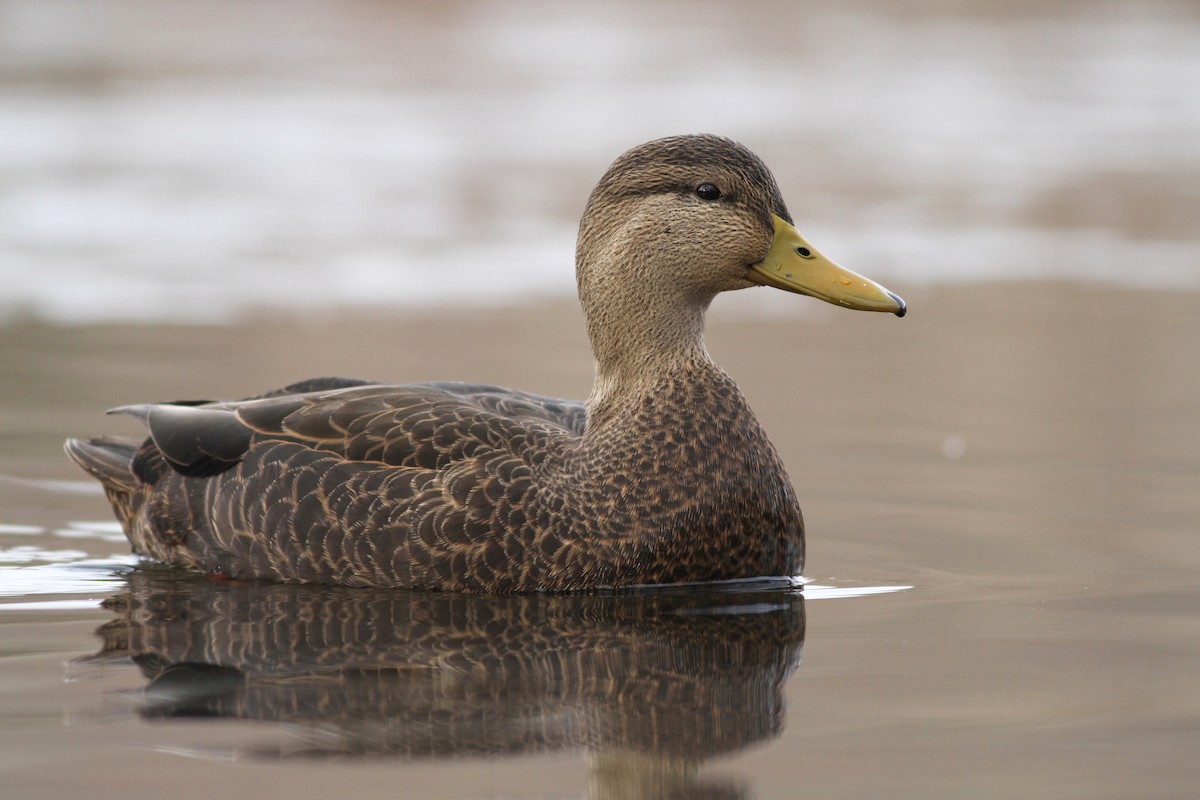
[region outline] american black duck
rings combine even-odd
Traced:
[[[489,386],[449,382],[399,386],[320,378],[238,402],[138,405],[116,410],[143,419],[151,435],[143,443],[109,438],[67,441],[67,454],[102,483],[135,552],[175,565],[241,579],[490,592],[553,591],[797,574],[803,566],[804,538],[800,508],[781,461],[736,384],[710,359],[702,340],[705,310],[717,293],[765,284],[854,309],[905,314],[901,298],[819,255],[796,231],[770,170],[745,147],[714,135],[657,139],[622,154],[600,179],[585,207],[577,243],[577,285],[596,364],[595,386],[585,404]]]

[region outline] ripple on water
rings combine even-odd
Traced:
[[[49,535],[57,538],[125,542],[116,522],[71,521],[61,528],[51,530],[42,526],[5,523],[0,525],[0,577],[0,598],[72,594],[108,593],[121,589],[123,575],[140,560],[131,553],[114,554],[108,557],[98,557],[76,547],[57,547],[43,539],[36,544],[9,544],[4,538]],[[0,608],[5,611],[63,609],[94,607],[100,600],[42,600],[17,603],[0,602]]]
[[[0,536],[9,535],[17,535],[22,536],[44,534],[46,530],[43,526],[30,525],[8,524],[0,523]]]
[[[105,558],[88,557],[85,552],[73,550],[46,550],[38,548],[0,548],[0,597],[24,597],[42,595],[81,594],[116,591],[121,588],[124,574],[140,560],[132,554],[116,555]],[[0,602],[0,608],[10,610],[10,605]]]

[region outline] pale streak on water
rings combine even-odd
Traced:
[[[905,283],[1067,277],[1158,287],[1200,285],[1195,219],[1200,218],[1200,26],[1188,3],[1057,3],[1008,12],[924,3],[611,3],[600,14],[589,4],[458,2],[443,7],[266,3],[210,14],[204,4],[37,2],[0,2],[0,318],[21,313],[52,321],[218,322],[250,310],[507,303],[534,294],[571,294],[574,229],[588,189],[611,159],[631,144],[660,135],[703,130],[724,133],[748,143],[772,164],[800,226],[831,255],[873,277]],[[721,306],[760,308],[769,293],[747,293]]]

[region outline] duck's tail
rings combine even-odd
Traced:
[[[149,487],[141,476],[135,470],[135,459],[143,443],[134,440],[109,437],[100,437],[89,439],[68,439],[64,447],[68,456],[87,472],[100,481],[113,508],[114,513],[132,543],[131,526],[146,498]],[[139,550],[134,542],[134,550]]]
[[[89,439],[68,439],[65,443],[64,448],[68,456],[83,469],[101,482],[107,491],[127,494],[133,492],[138,483],[132,468],[133,461],[141,445],[141,441],[109,437],[101,437]]]

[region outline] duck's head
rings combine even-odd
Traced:
[[[737,142],[713,135],[687,135],[654,140],[631,149],[612,163],[591,194],[581,223],[577,254],[577,277],[585,313],[607,317],[615,304],[626,315],[678,315],[693,307],[700,315],[718,292],[766,285],[810,296],[851,309],[889,312],[903,317],[906,306],[901,298],[874,282],[841,267],[818,252],[796,231],[772,173],[759,158]]]

